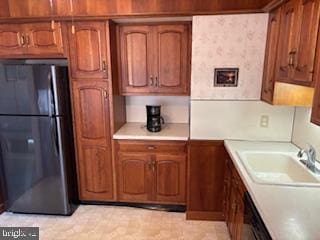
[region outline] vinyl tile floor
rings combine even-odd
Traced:
[[[125,207],[81,205],[71,217],[21,214],[14,214],[6,212],[0,215],[0,227],[12,226],[21,227],[40,227],[40,240],[168,240],[172,239],[183,240],[230,240],[225,222],[195,221],[185,221],[185,213],[178,213],[157,211]]]

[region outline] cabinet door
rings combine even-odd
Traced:
[[[226,161],[225,175],[224,182],[224,195],[223,206],[223,210],[226,222],[228,222],[229,213],[230,207],[230,199],[231,181],[231,170],[228,165],[229,165],[228,162],[231,161],[230,159]]]
[[[230,197],[230,207],[228,219],[227,224],[228,229],[231,236],[231,239],[236,239],[236,222],[237,204],[237,190],[233,180],[232,178]]]
[[[54,29],[52,29],[51,23],[36,23],[34,24],[24,24],[24,31],[26,35],[26,40],[28,47],[28,54],[34,54],[55,55],[63,55],[63,46],[61,28],[61,23],[55,23]]]
[[[153,91],[155,84],[155,77],[152,68],[153,57],[152,40],[152,31],[150,26],[120,26],[120,42],[121,64],[121,68],[122,94],[129,94],[140,93],[147,94]]]
[[[189,141],[188,152],[188,188],[187,217],[188,219],[211,220],[220,221],[224,220],[223,209],[224,187],[225,165],[227,154],[224,147],[223,141]]]
[[[74,28],[73,28],[71,22],[68,26],[69,45],[70,53],[71,74],[73,78],[80,79],[90,79],[95,78],[97,79],[108,78],[108,70],[109,66],[108,61],[107,45],[106,45],[109,40],[107,38],[107,31],[105,22],[77,22],[73,24]]]
[[[235,239],[238,240],[242,240],[242,235],[244,220],[244,207],[243,196],[238,190],[237,193],[237,201],[236,199],[237,209],[235,219],[235,233],[234,231]]]
[[[314,65],[318,32],[320,11],[319,0],[298,0],[298,18],[296,19],[297,35],[297,51],[294,55],[294,63],[294,71],[292,80],[298,84],[301,84],[309,86],[313,85],[313,79]]]
[[[318,38],[317,47],[317,52],[315,64],[315,69],[314,78],[316,81],[316,86],[315,90],[313,106],[312,113],[312,119],[311,119],[313,123],[319,125],[320,127],[320,50],[319,52],[320,46],[320,38]]]
[[[25,44],[25,38],[22,32],[23,28],[22,30],[21,24],[4,24],[0,25],[0,55],[3,56],[7,56],[9,57],[13,55],[20,55],[24,54],[26,45]]]
[[[154,66],[156,77],[155,82],[158,93],[171,94],[188,95],[189,91],[190,77],[190,56],[189,29],[189,25],[161,25],[154,28],[155,36],[155,44],[154,46],[156,55],[155,58]]]
[[[295,44],[295,39],[294,35],[295,31],[294,21],[297,17],[297,9],[296,0],[289,1],[282,7],[281,14],[280,30],[278,48],[277,60],[276,71],[276,81],[290,82],[290,78],[292,77],[293,57],[297,50]]]
[[[312,122],[320,126],[320,82],[318,79],[318,81],[315,94],[314,97],[314,103],[312,111]]]
[[[274,87],[275,81],[275,65],[277,57],[277,50],[279,34],[280,19],[280,15],[281,9],[279,8],[270,13],[268,28],[267,43],[265,59],[264,70],[262,90],[261,99],[269,103],[273,102]]]
[[[107,91],[108,87],[106,82],[91,81],[83,82],[73,82],[73,93],[74,119],[76,127],[77,145],[78,152],[77,156],[80,197],[81,200],[101,201],[113,199],[112,169],[109,116],[109,103],[107,97]]]
[[[151,157],[149,154],[137,153],[119,153],[119,156],[117,164],[118,174],[118,194],[119,200],[123,201],[132,202],[146,202],[151,199],[152,187],[152,174]]]
[[[154,170],[155,172],[155,187],[156,185],[155,194],[155,199],[157,202],[170,203],[184,204],[186,201],[186,155],[174,155],[156,154],[156,165]]]

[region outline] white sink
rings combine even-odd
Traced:
[[[299,186],[320,186],[320,177],[314,174],[302,164],[296,156],[297,153],[287,152],[269,152],[247,151],[237,151],[238,154],[245,168],[250,176],[254,182],[262,184],[288,185]]]

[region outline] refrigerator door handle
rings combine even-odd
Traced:
[[[61,118],[59,117],[54,117],[52,118],[51,119],[51,128],[52,132],[55,142],[56,148],[58,152],[60,169],[62,180],[63,178],[62,185],[62,189],[64,193],[63,203],[64,207],[64,208],[68,213],[70,210],[69,201],[68,197],[67,182],[66,172],[65,159],[62,142],[62,129]]]
[[[56,66],[52,65],[51,68],[51,76],[52,80],[53,94],[54,102],[55,110],[54,108],[55,114],[56,115],[60,115],[59,103],[58,92],[57,83],[56,70]]]

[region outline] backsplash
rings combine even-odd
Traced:
[[[161,110],[161,114],[164,118],[166,123],[189,123],[189,113],[190,99],[189,97],[167,96],[130,96],[126,98],[126,104],[127,122],[146,122],[146,105],[160,105],[162,106]]]
[[[261,93],[261,86],[265,51],[267,28],[268,14],[243,14],[239,15],[201,16],[193,16],[192,64],[191,99],[230,100],[259,100]],[[238,87],[213,87],[214,75],[214,68],[234,67],[239,68],[239,83]]]
[[[217,101],[193,100],[191,103],[191,139],[226,140],[224,139],[241,140],[264,141],[291,141],[294,115],[294,107],[272,106],[266,103],[259,101]],[[261,127],[261,118],[265,118],[266,116],[268,119],[267,127]]]
[[[294,125],[293,136],[292,141],[301,148],[304,148],[309,144],[313,145],[316,148],[317,152],[317,159],[320,160],[320,126],[318,126],[310,122],[311,116],[311,108],[301,107],[297,107],[296,110]]]

